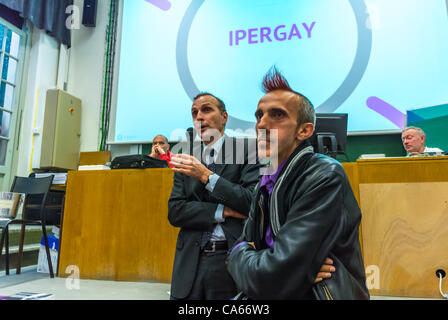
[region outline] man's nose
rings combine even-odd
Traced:
[[[260,129],[266,129],[268,128],[268,124],[267,117],[268,116],[264,115],[260,118],[259,119],[257,123],[257,128]]]
[[[200,111],[199,110],[196,116],[196,121],[201,121],[203,120],[203,116],[204,116],[202,112]]]

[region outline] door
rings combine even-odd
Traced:
[[[15,145],[16,129],[18,122],[17,111],[19,110],[20,90],[20,85],[22,78],[22,73],[24,62],[24,56],[26,44],[26,33],[0,18],[0,116],[0,191],[9,191],[14,174],[12,174],[13,163],[12,165],[13,154],[16,150]]]

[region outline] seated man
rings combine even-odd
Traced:
[[[438,152],[442,152],[444,151],[438,148],[433,148],[425,147],[426,136],[424,132],[421,128],[415,127],[406,127],[402,132],[402,139],[403,145],[409,156],[425,153]]]
[[[172,154],[169,150],[170,146],[166,137],[162,135],[157,135],[153,140],[152,147],[152,151],[150,155],[148,156],[155,158],[167,161],[170,168],[171,167],[170,163],[172,155]]]
[[[307,98],[291,89],[286,79],[274,69],[273,73],[266,75],[263,84],[266,94],[259,102],[255,115],[259,155],[276,164],[272,175],[264,175],[254,191],[251,208],[242,235],[231,250],[227,258],[227,267],[237,286],[249,299],[369,299],[363,262],[359,240],[359,227],[361,219],[361,213],[343,167],[334,159],[314,152],[308,140],[314,132],[315,114],[313,106]],[[318,283],[313,281],[326,257],[332,258],[335,269],[335,275]]]

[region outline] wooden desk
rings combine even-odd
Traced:
[[[171,226],[168,221],[168,201],[172,186],[173,172],[169,169],[148,169],[141,170],[70,171],[67,178],[65,208],[63,214],[59,255],[58,276],[63,277],[70,275],[67,267],[76,265],[79,269],[81,279],[93,279],[127,281],[147,281],[170,282],[178,229]],[[356,183],[356,164],[344,164],[352,183]]]
[[[411,158],[394,158],[357,160],[356,169],[352,167],[351,180],[355,176],[358,181],[357,193],[363,216],[362,221],[362,235],[363,255],[371,294],[375,295],[432,298],[441,298],[438,287],[438,279],[435,273],[437,269],[443,269],[448,273],[448,157],[415,157]],[[444,281],[444,290],[447,290],[447,277]]]
[[[425,157],[421,158],[395,158],[364,160],[343,164],[363,214],[361,239],[364,260],[367,271],[368,283],[372,280],[371,266],[377,267],[379,282],[369,283],[378,286],[369,288],[372,295],[415,297],[440,297],[438,291],[438,280],[435,275],[436,269],[443,269],[448,273],[448,187],[448,157]],[[60,248],[59,276],[69,276],[64,272],[69,265],[78,266],[81,278],[126,281],[147,281],[170,282],[178,229],[171,226],[167,218],[167,204],[172,186],[172,173],[170,169],[149,169],[145,170],[122,170],[69,172]],[[447,283],[444,279],[445,292]]]
[[[91,279],[125,281],[153,281],[170,283],[178,230],[170,225],[167,216],[168,209],[167,205],[172,186],[173,174],[170,169],[147,169],[140,170],[72,171],[68,173],[66,198],[61,237],[58,276],[65,277],[71,275],[65,273],[68,267],[73,265],[79,267],[79,276],[83,279]]]

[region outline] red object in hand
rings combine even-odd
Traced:
[[[167,161],[169,167],[171,168],[175,167],[170,164],[171,160],[171,158],[173,154],[168,150],[166,153],[159,156],[159,159]]]

